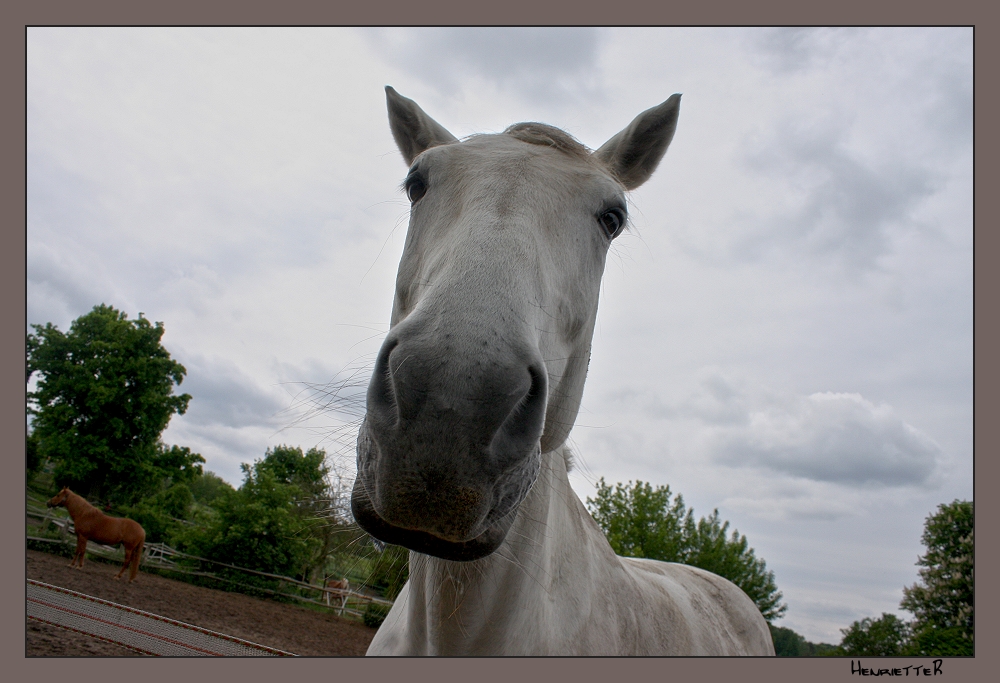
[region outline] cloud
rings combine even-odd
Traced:
[[[856,35],[856,31],[847,32],[834,28],[792,27],[781,27],[754,30],[746,32],[751,46],[754,50],[751,54],[759,64],[772,71],[782,75],[811,68],[824,63],[835,53],[842,42]]]
[[[256,459],[263,458],[268,447],[272,445],[269,437],[273,430],[246,427],[235,428],[220,424],[194,424],[186,421],[186,416],[174,418],[162,437],[166,443],[184,445],[206,458],[205,469],[218,475],[234,486],[239,486],[243,478],[240,467],[242,463],[251,463]]]
[[[29,239],[26,246],[27,286],[27,323],[32,324],[53,323],[65,332],[73,319],[85,314],[95,306],[102,303],[115,306],[130,313],[134,317],[138,312],[113,276],[92,251],[68,239],[60,243]]]
[[[857,517],[860,510],[854,497],[837,495],[838,491],[824,490],[814,490],[816,483],[793,495],[760,497],[760,493],[767,488],[757,488],[752,494],[729,496],[723,501],[726,507],[743,515],[747,515],[770,521],[784,521],[788,520],[833,522],[838,520]]]
[[[380,53],[386,55],[392,64],[428,85],[449,94],[461,92],[467,87],[470,78],[478,77],[544,101],[565,104],[576,89],[586,89],[597,69],[597,57],[604,32],[593,27],[553,28],[527,27],[505,28],[477,27],[440,27],[416,29],[385,28],[368,30],[366,34]]]
[[[875,405],[856,393],[822,392],[762,407],[749,413],[747,424],[719,430],[714,439],[713,457],[716,462],[733,467],[759,467],[797,477],[846,485],[921,486],[928,484],[943,454],[940,447],[930,438],[902,420],[888,404]]]
[[[962,31],[942,37],[947,50],[935,51],[934,55],[925,57],[924,68],[919,70],[919,80],[914,84],[929,101],[924,114],[926,125],[936,133],[936,143],[934,150],[938,157],[949,158],[966,152],[971,148],[973,140],[974,104],[973,90],[972,45]],[[950,58],[941,58],[942,53]]]
[[[773,134],[746,152],[744,160],[750,172],[769,177],[783,189],[782,204],[772,208],[767,216],[746,221],[747,232],[737,240],[731,253],[753,258],[780,247],[797,250],[827,261],[836,260],[853,270],[872,269],[878,258],[892,251],[893,229],[913,229],[914,216],[920,204],[938,189],[939,182],[931,170],[908,162],[899,157],[886,159],[877,164],[865,160],[849,149],[847,125],[837,120],[815,122],[795,118],[776,125]]]
[[[255,380],[230,361],[219,359],[210,359],[203,356],[179,354],[184,357],[183,363],[188,373],[178,392],[193,395],[189,408],[183,419],[192,425],[205,426],[216,425],[234,429],[242,427],[271,425],[276,426],[280,424],[279,413],[288,406],[272,392],[261,388]]]
[[[724,468],[752,469],[774,485],[773,472],[787,475],[790,487],[759,498],[760,507],[744,501],[742,507],[766,509],[777,499],[799,499],[791,507],[807,517],[840,517],[846,510],[809,500],[818,491],[825,497],[831,490],[813,488],[813,484],[834,486],[931,487],[932,477],[947,457],[936,441],[903,420],[888,403],[873,404],[857,393],[820,392],[807,395],[773,392],[733,380],[714,367],[701,370],[698,385],[679,401],[664,401],[654,390],[619,392],[613,396],[616,403],[635,406],[641,414],[670,425],[665,431],[650,424],[645,431],[670,435],[656,438],[660,451],[683,454],[683,459],[699,460],[697,453]]]

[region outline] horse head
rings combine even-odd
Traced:
[[[564,444],[579,410],[589,358],[606,253],[627,222],[626,194],[651,176],[674,134],[681,96],[677,95],[639,115],[630,125],[593,153],[562,130],[538,123],[516,124],[500,134],[476,135],[460,141],[411,101],[386,88],[390,128],[409,169],[403,184],[411,205],[408,232],[398,271],[389,332],[379,352],[368,390],[366,415],[357,439],[358,473],[352,496],[352,510],[360,526],[377,539],[449,560],[474,560],[499,548],[540,469],[541,456]]]
[[[72,493],[68,487],[63,487],[58,494],[57,494],[46,503],[47,507],[54,507],[66,504],[67,497]]]

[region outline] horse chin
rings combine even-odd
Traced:
[[[376,511],[363,484],[356,480],[352,494],[352,512],[359,526],[370,535],[382,542],[405,547],[413,551],[451,561],[467,562],[485,557],[496,551],[506,537],[516,515],[516,507],[508,513],[497,519],[478,535],[469,540],[459,542],[443,539],[429,532],[399,527],[385,521]]]
[[[467,526],[436,528],[431,521],[395,511],[379,510],[385,502],[376,496],[377,463],[381,455],[375,441],[368,432],[367,419],[359,430],[357,451],[358,455],[358,474],[353,487],[351,505],[354,518],[363,530],[380,541],[446,560],[465,562],[479,559],[494,553],[504,541],[517,515],[518,509],[537,479],[541,461],[539,445],[491,484],[489,511],[481,510],[477,515],[478,521]],[[419,509],[410,503],[402,509]]]

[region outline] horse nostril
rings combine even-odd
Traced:
[[[531,378],[531,385],[529,389],[529,398],[538,397],[545,397],[547,385],[547,376],[544,367],[540,368],[529,366],[528,371]]]
[[[373,417],[383,426],[389,426],[395,424],[398,419],[398,409],[390,366],[390,358],[392,351],[398,346],[398,339],[392,339],[385,342],[379,353],[367,394],[368,412],[369,416]]]
[[[541,435],[544,423],[547,400],[547,375],[543,366],[530,365],[526,368],[530,377],[530,384],[527,391],[513,407],[492,440],[491,449],[500,460],[506,460],[530,452]]]

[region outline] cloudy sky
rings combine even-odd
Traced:
[[[572,441],[578,455],[573,487],[585,499],[598,479],[669,484],[701,517],[717,508],[766,560],[790,608],[782,622],[814,641],[839,642],[839,630],[855,619],[896,611],[904,585],[915,583],[923,519],[941,503],[972,498],[972,29],[863,29],[242,29],[30,28],[27,37],[27,322],[68,326],[100,302],[165,323],[164,345],[189,371],[181,389],[193,395],[189,412],[174,419],[163,438],[203,453],[209,469],[238,485],[239,467],[278,443],[325,447],[339,466],[352,467],[351,427],[375,352],[387,330],[396,268],[405,236],[408,204],[397,188],[406,171],[387,127],[383,86],[390,83],[459,137],[530,119],[555,124],[595,149],[642,111],[679,92],[684,95],[677,134],[656,175],[631,196],[632,229],[615,241],[606,270],[588,383]]]

